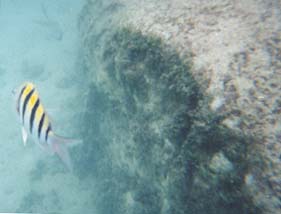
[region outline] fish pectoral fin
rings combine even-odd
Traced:
[[[27,138],[27,133],[24,127],[22,127],[22,134],[23,142],[24,146],[26,146]]]

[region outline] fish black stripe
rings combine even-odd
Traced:
[[[20,101],[23,93],[26,88],[26,86],[24,86],[21,91],[18,98],[17,103],[17,110],[20,114]]]
[[[51,127],[50,124],[49,124],[47,129],[45,137],[45,141],[47,142],[49,133],[51,131]]]
[[[24,101],[23,109],[22,116],[22,120],[24,124],[24,118],[27,104],[35,89],[33,88],[26,97]]]
[[[30,133],[32,133],[32,129],[34,124],[35,115],[40,102],[38,97],[37,100],[35,104],[32,109],[30,119]]]
[[[43,115],[42,115],[39,123],[38,134],[38,138],[40,139],[41,132],[43,124],[44,124],[45,114],[44,112]]]

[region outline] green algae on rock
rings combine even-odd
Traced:
[[[88,52],[97,45],[96,37],[88,38],[85,49],[89,55],[85,59],[88,75],[93,77],[92,86],[89,90],[87,108],[85,115],[85,138],[79,154],[84,154],[77,157],[77,174],[83,179],[91,177],[95,178],[99,184],[98,189],[92,190],[100,196],[97,205],[99,213],[171,213],[175,214],[190,213],[261,213],[260,209],[253,204],[250,195],[245,187],[244,178],[251,170],[252,164],[251,156],[253,149],[250,143],[253,139],[241,133],[236,133],[219,124],[224,116],[217,116],[209,110],[207,105],[208,99],[190,73],[191,63],[182,60],[172,48],[164,44],[159,38],[144,35],[140,32],[127,28],[123,28],[106,35],[102,47]],[[100,57],[100,65],[88,61]],[[226,166],[221,168],[221,163]]]

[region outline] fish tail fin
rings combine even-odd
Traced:
[[[60,158],[62,161],[71,172],[73,171],[72,161],[71,160],[67,147],[68,144],[80,143],[82,141],[80,140],[65,138],[54,134],[50,136],[50,141],[51,147],[54,153],[57,153]]]

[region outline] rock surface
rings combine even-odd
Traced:
[[[281,177],[280,152],[280,83],[281,78],[280,61],[280,1],[224,1],[142,0],[88,0],[81,14],[79,25],[81,34],[85,72],[92,84],[89,94],[85,123],[92,128],[84,131],[88,141],[93,138],[93,146],[81,149],[88,151],[88,156],[78,158],[78,162],[91,161],[101,180],[107,178],[101,184],[104,194],[101,200],[108,199],[112,202],[107,205],[100,203],[100,213],[110,213],[114,208],[116,213],[185,213],[191,210],[195,213],[204,213],[208,207],[210,213],[230,213],[232,208],[245,213],[279,213],[281,204],[280,181]],[[249,140],[263,148],[258,150],[260,157],[256,158],[249,150]],[[251,140],[239,134],[232,134],[234,130],[257,136],[257,140]],[[213,112],[228,115],[221,119],[208,109],[207,102]],[[206,101],[204,94],[208,94],[213,100]],[[224,123],[228,128],[221,128]]]

